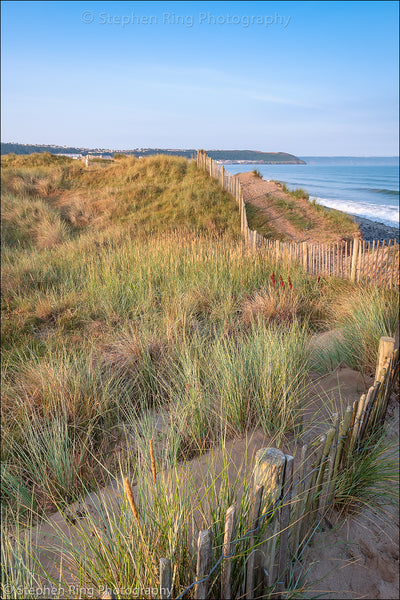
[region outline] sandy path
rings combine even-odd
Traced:
[[[290,241],[297,242],[325,243],[341,241],[342,237],[331,232],[324,219],[313,211],[308,200],[304,199],[295,199],[291,196],[282,190],[282,185],[273,181],[267,181],[256,176],[251,172],[237,174],[236,176],[241,183],[245,202],[253,206],[259,211],[264,214],[267,221],[275,229],[286,236]],[[272,201],[267,198],[267,194],[291,202],[295,202],[305,217],[314,223],[312,230],[308,231],[299,231],[284,214],[278,207],[274,206]]]

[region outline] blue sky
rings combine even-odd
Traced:
[[[398,2],[26,2],[2,1],[2,141],[123,149],[141,147],[230,149],[248,149],[289,152],[298,155],[398,155]]]

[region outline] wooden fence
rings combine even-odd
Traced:
[[[360,451],[364,450],[371,436],[380,430],[384,422],[389,399],[399,373],[399,350],[394,348],[395,339],[391,338],[381,338],[374,385],[356,401],[347,406],[341,421],[338,414],[334,415],[331,426],[320,436],[315,445],[303,445],[301,453],[300,465],[294,473],[294,458],[275,448],[264,448],[257,452],[252,484],[253,496],[250,518],[250,528],[244,536],[235,538],[237,508],[233,504],[226,513],[223,547],[216,548],[213,544],[212,527],[199,532],[197,544],[197,579],[176,597],[173,592],[173,564],[170,559],[160,558],[160,598],[188,598],[205,599],[209,597],[236,598],[272,598],[284,597],[285,591],[289,589],[292,569],[303,553],[319,524],[335,501],[338,477]],[[249,543],[249,553],[240,585],[232,586],[232,571],[242,551],[235,552],[238,544]],[[219,575],[220,587],[217,594],[212,589],[213,582]]]
[[[308,274],[324,276],[333,276],[367,284],[392,288],[399,286],[399,244],[397,239],[368,242],[355,238],[351,241],[323,244],[284,242],[269,240],[260,235],[257,231],[251,230],[248,225],[245,202],[242,189],[238,178],[225,171],[224,167],[207,155],[205,151],[199,149],[196,160],[198,167],[208,172],[210,176],[218,179],[223,187],[233,195],[238,203],[241,221],[241,230],[247,245],[254,249],[262,249],[268,258],[300,264]]]

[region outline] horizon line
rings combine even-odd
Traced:
[[[299,158],[369,158],[395,158],[399,159],[400,155],[380,154],[370,154],[366,155],[350,154],[300,154],[295,154],[293,155]],[[85,150],[97,150],[120,151],[138,150],[139,147],[133,148],[106,148],[83,146],[75,145],[77,146],[57,144],[49,144],[25,142],[5,141],[1,139],[1,144],[14,144],[36,146],[47,146],[51,147],[56,146],[62,148],[72,148],[74,147]],[[275,153],[294,154],[292,152],[278,151],[255,150],[250,148],[232,148],[223,148],[219,149],[213,148],[209,148],[208,151],[247,151],[265,153]],[[156,147],[158,146],[148,147],[140,146],[141,149],[145,150],[149,149],[172,150],[178,151],[199,150],[196,148],[190,148]]]

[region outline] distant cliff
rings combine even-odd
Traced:
[[[304,161],[293,155],[287,153],[281,152],[274,153],[270,152],[265,152],[246,150],[207,150],[207,154],[215,160],[220,160],[226,162],[249,162],[269,164],[306,164]]]
[[[182,156],[188,158],[194,157],[197,151],[194,149],[171,149],[149,148],[138,148],[130,150],[110,149],[92,149],[80,147],[68,147],[53,145],[35,145],[1,142],[1,154],[26,154],[46,152],[54,154],[89,155],[107,157],[112,157],[114,153],[121,153],[136,156],[147,156],[157,154],[164,154],[174,156]],[[247,150],[207,150],[208,155],[216,160],[229,163],[243,162],[248,163],[281,164],[306,164],[304,161],[293,155],[281,152],[276,153]]]

